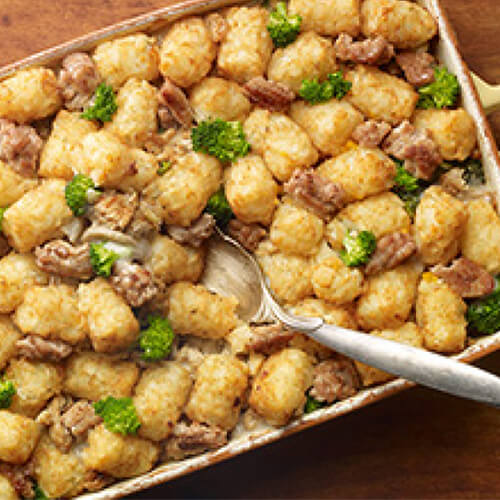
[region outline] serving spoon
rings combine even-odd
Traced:
[[[447,357],[414,347],[367,334],[327,324],[320,318],[306,318],[295,316],[284,310],[275,298],[261,269],[255,258],[236,241],[217,228],[209,243],[205,271],[201,281],[208,289],[221,295],[237,297],[239,304],[238,314],[244,320],[250,323],[265,323],[278,321],[291,330],[303,333],[320,343],[349,357],[419,384],[457,396],[500,407],[500,378],[480,369]]]

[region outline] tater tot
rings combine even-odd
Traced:
[[[65,200],[65,181],[58,179],[45,180],[39,187],[26,193],[5,211],[2,225],[2,229],[12,247],[21,252],[28,252],[36,246],[60,235],[60,228],[71,219],[72,213]]]
[[[378,194],[391,188],[394,184],[394,179],[396,172],[396,166],[394,162],[381,151],[377,149],[363,148],[359,147],[344,153],[335,158],[326,161],[319,166],[317,170],[318,174],[323,176],[333,182],[340,183],[346,191],[348,201],[354,201],[361,200],[369,196]]]
[[[471,155],[476,145],[477,140],[475,123],[472,118],[465,109],[460,108],[456,110],[439,110],[435,109],[423,110],[417,110],[414,115],[413,122],[417,129],[423,130],[427,128],[438,147],[440,153],[445,160],[451,161],[455,160],[462,161]]]
[[[423,335],[421,330],[413,323],[409,322],[396,329],[377,330],[370,332],[371,335],[398,342],[412,346],[422,348],[423,346]],[[390,380],[395,377],[388,373],[355,360],[356,367],[361,379],[363,386],[369,386]]]
[[[103,423],[89,432],[88,440],[89,446],[83,450],[83,460],[86,467],[117,478],[124,478],[138,476],[147,472],[153,467],[159,455],[159,447],[150,441],[130,435],[126,436],[108,431]]]
[[[495,275],[500,273],[500,219],[493,207],[487,200],[483,199],[474,200],[467,204],[467,209],[468,217],[462,237],[461,242],[462,254],[469,259],[481,265],[489,272]]]
[[[198,82],[207,75],[217,54],[217,49],[203,20],[199,17],[192,17],[175,22],[164,38],[160,51],[160,70],[163,76],[167,77],[180,87],[187,88]]]
[[[86,318],[81,314],[78,308],[78,302],[75,291],[71,286],[62,285],[52,285],[47,287],[33,286],[27,289],[24,295],[23,302],[17,309],[13,317],[14,321],[21,331],[26,334],[35,334],[45,338],[64,341],[74,345],[85,339],[87,328]]]
[[[297,254],[305,257],[313,255],[317,252],[324,233],[324,222],[316,215],[310,211],[296,205],[289,200],[285,200],[276,210],[270,230],[270,241],[283,252],[289,254]]]
[[[313,292],[311,280],[311,266],[308,259],[295,255],[287,255],[278,251],[269,241],[261,243],[256,253],[260,264],[269,281],[270,287],[279,300],[283,302],[293,304],[306,297],[310,296]]]
[[[359,0],[326,0],[322,1],[300,0],[290,0],[289,9],[289,14],[299,14],[302,18],[301,28],[303,31],[312,30],[324,35],[328,35],[334,37],[342,33],[347,33],[354,37],[359,34],[360,24]]]
[[[235,426],[238,420],[245,390],[248,384],[248,368],[244,363],[235,357],[224,354],[214,354],[206,356],[197,371],[195,384],[187,405],[185,412],[190,419],[229,430]]]
[[[278,202],[277,196],[278,192],[278,186],[261,157],[257,155],[252,154],[237,160],[226,172],[226,181],[225,190],[228,201],[235,215],[242,221],[246,223],[261,223],[265,225],[269,225]]]
[[[71,113],[65,110],[61,110],[57,115],[52,124],[52,131],[41,153],[38,173],[41,177],[50,178],[58,178],[69,180],[74,176],[73,168],[78,159],[82,155],[81,138],[90,132],[96,132],[98,128],[95,122],[80,118],[80,113]]]
[[[222,78],[210,77],[204,79],[190,90],[189,97],[189,101],[194,113],[195,117],[198,122],[219,118],[225,121],[238,121],[243,122],[251,110],[251,103],[244,93],[242,88],[234,82]]]
[[[62,498],[73,497],[82,491],[89,476],[89,472],[75,451],[64,453],[60,451],[50,438],[48,434],[44,434],[41,438],[33,454],[34,474],[37,481],[38,485],[49,498]]]
[[[307,133],[286,115],[279,113],[272,113],[257,108],[244,123],[244,130],[253,151],[262,156],[267,166],[277,180],[284,182],[289,179],[296,168],[305,168],[315,164],[318,158],[318,153]]]
[[[429,349],[440,352],[451,353],[461,351],[465,346],[467,324],[465,314],[467,307],[464,301],[443,282],[432,276],[424,276],[419,286],[416,307],[416,314],[417,322],[423,332],[425,346]]]
[[[111,353],[126,349],[138,338],[140,328],[138,322],[129,306],[123,298],[117,294],[107,280],[99,278],[87,284],[81,283],[78,289],[78,306],[82,315],[86,316],[88,322],[89,336],[93,347],[96,352]]]
[[[21,255],[13,252],[0,260],[0,313],[9,313],[22,303],[25,290],[34,285],[45,285],[48,281],[48,276],[42,271],[38,267],[33,256],[29,254]]]
[[[357,297],[363,292],[364,279],[361,271],[355,268],[349,268],[336,256],[331,256],[317,263],[312,269],[311,280],[314,292],[317,297],[333,304],[340,305],[352,302]]]
[[[181,415],[188,398],[192,385],[191,373],[180,364],[175,362],[167,362],[160,367],[147,369],[143,373],[135,389],[133,400],[141,425],[139,432],[139,436],[156,441],[161,441],[169,436]]]
[[[460,247],[460,239],[466,225],[468,215],[466,207],[462,202],[450,195],[439,186],[431,186],[424,193],[416,211],[415,222],[415,237],[420,257],[425,264],[447,264],[458,254]]]
[[[0,207],[4,208],[14,203],[19,199],[27,192],[36,187],[38,183],[35,179],[24,177],[17,173],[6,164],[0,161]]]
[[[273,43],[267,30],[268,18],[268,13],[266,9],[258,7],[235,7],[228,10],[226,17],[226,21],[228,25],[228,31],[224,40],[220,45],[218,56],[217,65],[219,72],[227,78],[243,83],[255,77],[264,75],[273,49]]]
[[[296,93],[298,93],[304,79],[317,79],[321,81],[325,80],[329,74],[335,72],[337,68],[335,53],[332,42],[328,39],[320,36],[311,30],[302,34],[291,44],[284,48],[279,48],[274,52],[270,61],[267,73],[269,79],[284,84]]]
[[[97,186],[106,187],[119,187],[121,180],[126,176],[133,172],[133,160],[130,149],[115,136],[105,129],[100,131],[88,134],[82,138],[81,142],[82,154],[78,161],[74,164],[74,169],[76,173],[84,174],[92,179]]]
[[[158,51],[156,44],[155,39],[144,34],[139,33],[127,36],[103,43],[98,46],[94,52],[93,59],[101,76],[103,77],[107,84],[112,86],[116,90],[126,81],[130,78],[134,77],[146,80],[151,81],[157,78],[159,74],[158,64],[159,60]]]
[[[51,69],[43,68],[33,68],[19,71],[12,76],[0,82],[0,118],[6,118],[21,123],[27,123],[36,120],[45,118],[55,113],[62,105],[62,101],[59,93],[56,76]]]
[[[0,410],[0,460],[14,464],[23,464],[28,460],[36,445],[40,436],[41,428],[33,419],[24,416],[15,414],[5,410]]]
[[[364,330],[399,328],[407,320],[414,304],[417,292],[417,287],[422,267],[419,263],[409,262],[393,269],[368,278],[366,284],[366,290],[357,302],[356,319]]]
[[[152,273],[155,280],[160,283],[165,284],[169,284],[178,281],[186,281],[197,282],[203,272],[204,264],[204,254],[203,250],[181,245],[170,238],[162,235],[157,235],[153,240],[151,246],[151,250],[146,261],[146,265]]]
[[[264,418],[269,424],[278,426],[286,424],[292,416],[302,414],[304,404],[306,400],[305,392],[312,383],[313,369],[311,361],[308,355],[299,349],[287,348],[269,357],[264,363],[253,383],[249,400],[250,407]]]
[[[21,338],[21,334],[15,326],[9,316],[4,315],[0,315],[0,370],[4,368],[7,363],[14,357],[17,351],[16,342]]]
[[[205,338],[217,339],[225,337],[237,324],[236,308],[238,303],[236,299],[218,295],[209,291],[202,285],[196,285],[185,282],[178,282],[170,288],[168,296],[168,317],[175,332],[179,334],[189,334]]]
[[[120,88],[116,100],[118,111],[114,114],[111,122],[106,123],[105,129],[113,133],[131,147],[142,147],[145,143],[156,131],[158,127],[157,121],[158,101],[156,97],[157,93],[157,89],[144,80],[140,80],[136,78],[131,78]]]
[[[49,363],[34,361],[29,361],[22,358],[12,360],[8,366],[5,375],[7,379],[12,381],[16,389],[16,393],[13,398],[10,408],[12,412],[19,413],[34,418],[40,411],[51,397],[61,392],[64,374],[64,370],[62,366]]]
[[[291,105],[290,116],[308,133],[315,146],[325,155],[330,155],[334,156],[338,155],[351,136],[356,126],[363,122],[363,115],[346,101],[338,101],[333,99],[328,102],[314,105],[309,104],[304,101],[297,101]]]
[[[130,189],[133,189],[137,191],[141,191],[156,178],[159,165],[155,156],[140,149],[135,148],[131,150],[131,154],[135,167],[133,175],[128,175],[121,180],[118,186],[121,190],[126,191]]]
[[[162,216],[165,223],[179,225],[187,227],[200,216],[209,199],[219,188],[222,180],[222,168],[218,160],[205,154],[192,152],[179,158],[165,174],[154,181],[146,188],[143,194],[145,200],[155,207]]]
[[[418,48],[437,34],[437,23],[428,11],[416,3],[404,0],[363,0],[361,7],[361,29],[364,36],[371,37],[382,36],[400,49]]]
[[[4,476],[0,474],[0,497],[4,500],[19,500],[20,498],[17,493],[10,481]]]
[[[132,390],[139,376],[139,370],[136,364],[132,362],[115,360],[108,356],[92,352],[81,352],[71,356],[66,364],[65,377],[63,386],[65,392],[77,398],[83,398],[96,401],[108,396],[117,398],[132,396]]]
[[[346,99],[371,119],[386,121],[395,126],[402,121],[410,118],[414,111],[418,100],[418,95],[410,84],[403,80],[382,71],[374,67],[362,65],[357,65],[355,69],[347,72],[345,78],[352,83],[352,87]]]

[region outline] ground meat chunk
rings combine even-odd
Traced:
[[[190,456],[199,454],[207,450],[217,449],[227,443],[227,432],[215,426],[209,426],[195,422],[188,424],[180,421],[174,428],[172,436],[167,443],[166,450],[167,458],[177,460]]]
[[[383,148],[386,153],[405,161],[405,169],[417,177],[426,180],[431,179],[437,167],[441,164],[442,160],[438,147],[427,130],[418,130],[412,125],[408,121],[404,121],[401,125],[394,129],[386,139],[383,144]]]
[[[235,218],[230,221],[228,225],[228,232],[230,236],[241,244],[246,249],[251,252],[256,250],[261,240],[265,238],[266,234],[266,230],[258,224],[246,224]]]
[[[394,55],[394,48],[392,44],[387,41],[384,37],[378,36],[373,39],[368,39],[361,41],[353,41],[353,37],[343,32],[337,39],[335,43],[335,52],[338,59],[345,61],[351,61],[362,64],[381,65],[386,64],[391,60]]]
[[[377,148],[391,130],[390,124],[382,121],[369,120],[362,123],[355,128],[351,138],[361,146],[371,148]]]
[[[43,412],[41,412],[36,419],[38,423],[49,427],[49,436],[54,443],[61,451],[66,452],[70,449],[73,441],[73,438],[69,429],[61,422],[61,413],[72,403],[71,399],[63,396],[55,396]]]
[[[172,225],[167,226],[167,231],[170,237],[180,244],[187,244],[194,247],[199,248],[206,239],[210,238],[214,231],[216,222],[213,216],[205,213],[189,227],[185,228],[180,226]]]
[[[138,194],[134,191],[126,193],[119,193],[115,191],[111,191],[103,194],[91,209],[90,217],[93,222],[106,226],[114,230],[124,230],[131,221],[138,206]]]
[[[31,460],[23,465],[14,465],[6,463],[0,463],[0,474],[7,478],[19,496],[24,499],[31,499],[35,497],[34,484],[34,464]]]
[[[33,127],[22,125],[17,125],[12,121],[4,119],[0,119],[0,159],[8,164],[21,175],[28,177],[32,177],[36,173],[40,152],[44,143]]]
[[[153,298],[158,293],[158,289],[154,283],[151,273],[146,269],[138,264],[119,261],[114,265],[114,274],[111,278],[111,284],[117,293],[121,295],[132,307],[139,307]]]
[[[205,20],[210,36],[215,43],[220,43],[225,39],[228,29],[227,23],[224,17],[217,13],[212,13],[207,16]]]
[[[345,206],[346,202],[346,193],[341,184],[332,182],[316,173],[311,169],[296,169],[290,179],[284,184],[284,192],[324,219],[330,219],[334,214]]]
[[[378,240],[376,249],[365,269],[365,275],[371,275],[376,274],[382,271],[393,269],[411,256],[416,250],[416,244],[412,237],[408,234],[400,232],[394,232],[383,237]]]
[[[175,129],[178,127],[178,123],[168,108],[160,105],[158,109],[158,117],[159,123],[162,128],[166,130],[171,129]],[[149,143],[145,150],[152,152]]]
[[[352,362],[345,358],[338,356],[337,358],[324,361],[315,366],[313,374],[313,385],[310,391],[310,395],[319,401],[324,402],[331,403],[337,400],[343,400],[355,394],[360,386],[359,376]]]
[[[484,296],[492,292],[495,287],[495,280],[484,268],[467,258],[462,257],[453,261],[450,266],[437,265],[431,268],[431,272],[446,282],[449,287],[456,293],[464,298],[471,298]]]
[[[293,91],[283,84],[269,80],[267,80],[261,76],[259,76],[252,79],[245,84],[243,88],[250,101],[260,107],[273,111],[283,112],[287,110],[289,105],[295,100],[295,94]]]
[[[423,86],[433,82],[435,78],[434,71],[435,60],[433,56],[426,52],[402,52],[396,56],[396,60],[403,71],[406,79],[409,83],[417,87]]]
[[[270,325],[257,326],[252,328],[252,337],[247,347],[252,351],[262,353],[268,355],[284,348],[294,336],[293,332],[288,330],[281,324],[274,324]]]
[[[439,180],[439,184],[443,187],[443,189],[453,196],[456,196],[462,193],[468,189],[467,184],[463,177],[463,170],[459,168],[453,168],[441,176]]]
[[[43,271],[65,277],[81,279],[88,279],[93,275],[93,271],[90,259],[89,247],[88,243],[76,246],[74,246],[63,240],[55,240],[48,243],[42,247],[38,247],[35,251],[36,263]]]
[[[41,360],[55,362],[59,362],[69,356],[72,352],[72,347],[62,341],[48,340],[35,335],[29,335],[15,342],[18,350],[18,354],[28,359]]]
[[[166,77],[164,82],[158,93],[158,99],[160,106],[166,108],[179,124],[185,127],[190,127],[193,121],[193,112],[186,96],[182,90]],[[163,122],[166,117],[160,117],[160,121]]]
[[[92,405],[88,402],[84,400],[81,400],[71,405],[68,409],[67,408],[61,416],[61,423],[68,429],[69,429],[72,435],[77,438],[84,436],[87,432],[89,430],[97,425],[102,421],[101,417],[96,414]]]
[[[75,53],[66,57],[62,63],[62,68],[59,74],[58,83],[60,91],[66,106],[70,110],[83,110],[88,104],[101,80],[96,66],[88,54],[84,53]]]

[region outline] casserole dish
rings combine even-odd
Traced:
[[[219,450],[178,463],[162,466],[143,476],[117,484],[101,492],[81,496],[95,499],[114,498],[134,492],[196,470],[254,448],[276,440],[298,431],[362,407],[412,385],[408,381],[396,380],[386,384],[364,391],[353,397],[328,408],[303,417],[282,429],[251,434],[233,441]],[[498,167],[499,163],[494,143],[468,72],[456,48],[456,41],[438,2],[431,0],[422,3],[432,12],[439,21],[440,33],[439,58],[458,76],[462,90],[464,106],[473,117],[476,122],[481,151],[486,171],[491,185],[495,187],[497,200],[499,200],[500,183]],[[172,6],[90,35],[9,66],[0,72],[0,76],[6,76],[15,69],[36,64],[51,65],[67,54],[77,50],[87,49],[104,40],[135,31],[144,31],[153,32],[163,25],[185,15],[203,12],[229,4],[229,2],[197,2],[191,1]],[[465,361],[471,361],[500,348],[500,333],[477,341],[458,357]]]

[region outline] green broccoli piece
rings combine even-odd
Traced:
[[[168,319],[158,316],[148,316],[148,327],[140,333],[139,346],[143,352],[142,357],[145,361],[156,361],[167,357],[171,350],[175,335]]]
[[[295,41],[299,34],[302,20],[301,15],[288,16],[287,11],[287,7],[285,2],[279,2],[276,6],[275,10],[270,13],[270,20],[267,28],[275,46],[280,48],[285,47]]]
[[[239,121],[227,122],[220,119],[216,119],[212,121],[204,121],[192,129],[192,135],[193,149],[198,152],[203,152],[213,156],[224,162],[233,162],[238,158],[246,155],[250,149],[250,145],[246,140],[242,125]]]
[[[1,208],[0,206],[0,232],[2,232],[2,225],[4,214],[8,207],[5,207]]]
[[[417,191],[421,188],[420,187],[418,179],[406,170],[401,163],[397,163],[397,170],[395,178],[395,189],[410,193]]]
[[[370,257],[376,249],[376,239],[373,233],[369,231],[363,231],[356,233],[349,231],[347,235],[344,237],[343,242],[344,249],[340,251],[340,257],[346,266],[353,267],[360,266],[367,263]]]
[[[468,306],[466,316],[469,331],[473,334],[480,335],[493,334],[500,330],[500,288],[497,283],[496,289],[489,296],[472,301]]]
[[[418,92],[420,96],[417,105],[419,108],[426,109],[430,109],[434,108],[441,109],[447,107],[451,107],[455,105],[459,95],[460,89],[457,77],[451,73],[444,67],[435,67],[435,81],[418,89]]]
[[[217,223],[221,227],[225,227],[233,216],[233,212],[225,195],[224,189],[221,187],[219,191],[212,195],[207,204],[205,211],[214,217]]]
[[[410,215],[412,219],[415,217],[417,207],[420,202],[422,191],[420,190],[418,191],[409,193],[405,192],[398,192],[396,193],[401,199],[404,203],[404,207],[408,214]]]
[[[35,495],[33,500],[49,500],[49,497],[47,497],[43,490],[37,485],[35,485],[34,488],[34,495]]]
[[[317,79],[309,80],[303,80],[299,93],[302,98],[310,103],[315,104],[327,101],[333,98],[340,100],[348,93],[352,86],[351,82],[344,80],[342,71],[327,75],[327,81],[319,83]]]
[[[311,413],[326,406],[327,405],[325,402],[321,402],[317,400],[313,397],[309,395],[307,395],[307,399],[304,408],[304,413],[307,414]]]
[[[485,183],[486,182],[484,170],[481,161],[472,159],[469,159],[462,163],[460,166],[464,171],[463,177],[467,184],[477,186]]]
[[[135,434],[141,425],[134,405],[132,399],[128,397],[120,398],[116,398],[109,396],[93,404],[94,409],[96,414],[102,418],[105,426],[109,431],[125,435],[130,434]]]
[[[131,259],[133,252],[131,248],[121,245],[109,242],[104,243],[90,243],[90,258],[93,269],[98,276],[107,277],[111,275],[112,268],[115,262],[121,258],[126,259]]]
[[[112,115],[117,111],[118,107],[116,103],[116,98],[112,87],[105,84],[106,83],[101,83],[97,88],[95,93],[93,105],[86,109],[81,115],[82,118],[89,120],[98,120],[102,122],[108,122],[112,120]]]
[[[12,398],[17,392],[14,385],[12,381],[4,379],[0,379],[0,409],[4,409],[9,408],[12,402]]]
[[[157,170],[157,175],[162,176],[171,168],[172,164],[170,161],[160,161],[159,166]]]
[[[76,174],[73,178],[65,187],[65,196],[67,205],[72,211],[75,216],[81,216],[85,214],[89,204],[94,203],[102,193],[96,187],[92,179],[82,174]]]

